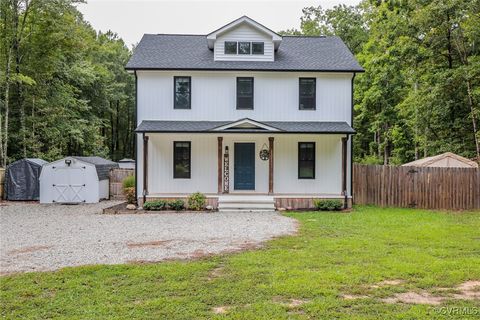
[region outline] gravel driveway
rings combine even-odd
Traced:
[[[264,241],[280,235],[293,234],[296,230],[296,220],[277,214],[264,212],[252,213],[201,213],[106,215],[100,214],[102,209],[119,202],[107,201],[97,204],[69,205],[45,205],[26,203],[10,203],[0,206],[0,274],[20,272],[53,270],[68,266],[95,264],[118,264],[132,262],[157,261],[175,258],[184,259],[254,247]]]

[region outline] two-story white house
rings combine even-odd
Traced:
[[[136,158],[137,196],[139,203],[155,198],[186,198],[189,194],[199,191],[205,194],[210,204],[221,209],[270,209],[282,207],[303,208],[312,207],[313,199],[340,199],[350,206],[352,193],[352,147],[353,80],[356,73],[364,71],[339,37],[282,36],[248,17],[244,16],[206,35],[145,34],[125,68],[136,75],[136,88],[137,154]]]

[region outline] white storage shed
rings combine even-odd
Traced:
[[[40,203],[96,203],[103,199],[109,199],[109,172],[111,168],[119,167],[117,163],[108,160],[100,157],[67,157],[44,165],[40,177]]]

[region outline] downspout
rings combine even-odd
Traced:
[[[138,200],[138,150],[138,145],[137,141],[138,137],[136,132],[134,128],[134,144],[135,166],[135,202],[139,201]],[[134,119],[135,129],[137,126],[137,119],[138,97],[138,79],[136,70],[134,70],[135,82],[135,104]]]
[[[350,135],[350,187],[350,196],[352,200],[352,207],[354,202],[353,193],[353,135]],[[354,118],[354,81],[356,74],[354,71],[351,82],[351,126],[353,130],[354,128],[353,122]]]

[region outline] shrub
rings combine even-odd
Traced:
[[[127,176],[127,177],[123,179],[122,184],[123,188],[123,192],[126,198],[128,204],[134,204],[136,203],[135,194],[135,177],[133,176]]]
[[[124,188],[123,192],[126,198],[128,204],[134,204],[136,203],[135,194],[135,188],[133,187],[129,188]]]
[[[146,201],[143,206],[144,209],[147,210],[155,211],[166,210],[167,208],[167,201],[163,200],[154,200],[150,201]]]
[[[179,199],[175,200],[173,200],[168,202],[168,207],[173,210],[177,211],[181,211],[181,210],[185,209],[185,204],[183,200]]]
[[[124,189],[131,188],[135,188],[135,177],[132,175],[130,175],[123,179],[122,184]]]
[[[206,196],[203,194],[199,192],[195,192],[188,197],[188,208],[192,210],[198,210],[196,211],[202,210],[205,208],[206,200]]]
[[[314,201],[314,205],[316,209],[323,211],[336,211],[341,210],[343,206],[343,202],[341,200],[333,199],[327,199],[323,200],[319,199],[315,199]]]

